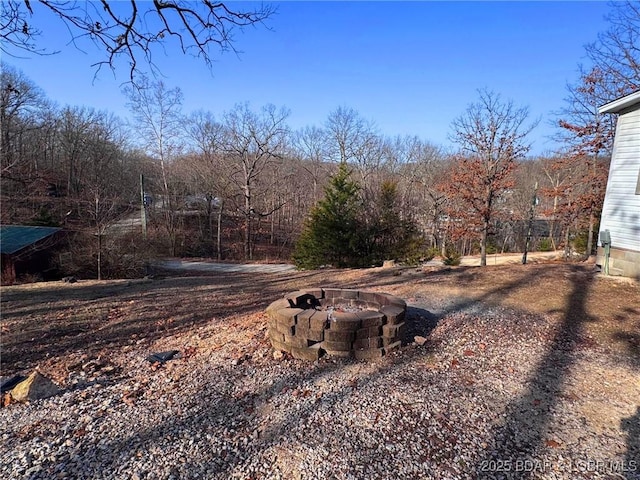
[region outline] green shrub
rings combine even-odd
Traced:
[[[586,253],[588,240],[588,230],[582,230],[577,233],[573,239],[572,244],[574,250],[578,253],[583,255]]]
[[[427,249],[423,238],[416,236],[410,239],[408,243],[405,255],[402,262],[408,265],[415,266],[434,258],[435,254],[432,252],[432,248]]]
[[[494,254],[498,253],[499,250],[496,244],[493,239],[488,239],[487,242],[486,249],[486,253],[489,254]]]
[[[553,245],[551,239],[547,238],[543,238],[539,240],[537,250],[541,252],[548,252],[553,250]]]
[[[461,261],[461,254],[457,251],[451,247],[447,247],[445,253],[445,257],[443,261],[444,264],[450,266],[456,266],[460,265]]]
[[[427,249],[424,261],[428,262],[440,254],[440,249],[437,247],[429,247],[431,248]]]
[[[34,215],[29,223],[30,225],[39,226],[58,227],[59,223],[55,220],[52,213],[46,206],[42,206],[36,214]]]

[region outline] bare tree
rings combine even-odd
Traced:
[[[514,186],[509,194],[507,205],[509,215],[504,225],[509,231],[501,232],[502,252],[509,246],[519,248],[525,246],[529,250],[526,240],[529,224],[533,227],[529,239],[533,241],[537,240],[536,220],[549,206],[549,199],[543,197],[541,190],[549,180],[544,171],[544,159],[538,158],[530,158],[518,162],[514,174]],[[553,224],[549,223],[550,229],[549,238],[553,239]]]
[[[22,142],[27,132],[41,127],[40,117],[50,108],[44,94],[41,89],[19,71],[4,62],[0,62],[0,69],[0,165],[2,176],[6,177],[11,175],[11,170],[24,158],[20,154],[22,150]],[[34,168],[37,172],[37,163]]]
[[[162,81],[152,82],[145,76],[138,86],[125,86],[124,93],[129,99],[128,106],[134,115],[136,131],[146,152],[154,158],[159,164],[161,173],[163,195],[160,203],[164,218],[164,225],[170,238],[171,255],[176,255],[178,220],[177,211],[179,206],[176,192],[173,191],[168,170],[168,164],[175,158],[182,148],[183,138],[183,121],[181,113],[183,95],[179,88],[169,89]]]
[[[581,211],[576,200],[576,188],[580,191],[580,173],[576,161],[569,161],[570,156],[565,152],[554,157],[542,159],[541,166],[545,177],[541,184],[540,194],[552,202],[542,210],[549,218],[549,227],[553,250],[557,249],[554,233],[559,223],[564,231],[564,243],[566,253],[569,254],[569,232],[576,222]]]
[[[94,127],[98,120],[99,113],[91,108],[83,107],[65,107],[60,114],[59,127],[59,146],[62,160],[65,166],[67,184],[66,189],[68,195],[77,199],[80,194],[84,172],[92,154],[89,138]]]
[[[594,67],[591,71],[581,74],[579,83],[567,86],[568,95],[564,100],[565,105],[557,115],[557,124],[560,128],[557,137],[570,149],[570,153],[576,155],[600,155],[604,152],[611,152],[615,127],[615,118],[610,115],[599,114],[598,108],[612,99],[607,91],[605,73],[598,67]]]
[[[225,161],[224,154],[225,126],[218,122],[210,112],[198,111],[190,115],[186,123],[187,133],[192,148],[197,153],[186,159],[187,163],[189,182],[195,188],[198,193],[204,193],[206,197],[206,215],[209,235],[213,238],[213,218],[214,210],[217,210],[217,218],[215,235],[216,255],[218,260],[222,260],[222,218],[227,201],[235,192],[231,176],[231,170]]]
[[[340,162],[351,162],[363,155],[359,152],[364,149],[367,144],[372,141],[376,134],[375,124],[363,118],[357,111],[352,108],[340,106],[330,113],[326,122],[326,128],[329,132],[330,146],[330,153]]]
[[[68,201],[79,218],[78,230],[84,230],[97,240],[97,246],[93,247],[88,244],[79,248],[95,252],[98,280],[103,278],[103,254],[104,240],[108,233],[114,233],[109,237],[116,237],[119,232],[110,232],[109,227],[130,210],[137,193],[136,171],[132,171],[126,152],[127,144],[123,121],[107,112],[84,108],[65,108],[59,127],[60,145],[63,163],[59,167],[67,170],[68,194]]]
[[[284,152],[288,133],[288,128],[285,122],[290,112],[284,108],[278,109],[273,105],[268,105],[262,108],[258,114],[250,109],[248,104],[240,104],[224,115],[224,123],[226,131],[224,150],[228,161],[233,162],[233,179],[242,194],[243,204],[239,209],[244,218],[244,254],[246,259],[252,259],[252,223],[254,219],[271,215],[276,210],[283,206],[277,204],[267,211],[259,212],[256,208],[256,197],[265,194],[258,188],[264,170],[272,167],[274,163],[280,161]]]
[[[512,101],[502,102],[500,96],[487,90],[479,90],[479,101],[470,105],[465,113],[454,121],[452,139],[460,148],[460,161],[454,168],[446,188],[448,195],[459,200],[455,215],[470,227],[477,226],[480,233],[481,265],[485,267],[487,242],[492,219],[496,210],[496,201],[504,191],[512,186],[511,174],[517,159],[524,157],[531,147],[525,139],[538,122],[526,125],[529,112],[526,107],[515,107]]]
[[[329,148],[327,140],[327,131],[315,126],[309,126],[295,132],[292,136],[292,143],[293,155],[303,160],[302,167],[311,177],[313,184],[313,202],[319,201],[320,195],[319,188],[320,182],[328,176],[327,167],[327,161],[329,157]]]
[[[325,180],[329,176],[328,167],[325,163],[319,164],[310,163],[310,161],[286,155],[282,163],[269,172],[271,179],[271,192],[270,209],[282,204],[282,208],[276,210],[271,217],[270,244],[278,247],[278,256],[282,255],[286,249],[292,248],[293,241],[301,231],[303,224],[303,220],[311,209],[318,201],[317,197],[318,193],[315,189],[318,185],[323,185]],[[311,170],[319,174],[319,178],[308,175]]]
[[[234,30],[262,23],[276,11],[271,5],[260,4],[252,9],[236,10],[228,7],[225,3],[205,1],[167,0],[148,2],[133,0],[122,2],[103,0],[93,2],[58,0],[42,0],[36,1],[4,0],[0,17],[0,51],[10,55],[23,51],[37,54],[54,53],[38,46],[38,37],[42,32],[33,26],[33,20],[47,11],[59,19],[67,28],[73,44],[78,46],[83,38],[92,41],[106,56],[94,64],[98,70],[105,65],[114,70],[117,60],[122,59],[128,67],[131,81],[138,72],[141,58],[154,69],[153,55],[156,50],[173,43],[185,54],[190,54],[203,60],[210,67],[212,63],[214,48],[222,52],[234,50]]]
[[[603,77],[602,87],[608,92],[608,101],[640,89],[640,3],[636,0],[627,0],[619,2],[611,2],[612,11],[608,16],[609,28],[604,32],[598,35],[598,40],[586,46],[587,55],[594,67],[600,71]],[[583,77],[586,72],[582,72]]]
[[[440,248],[444,253],[445,241],[445,232],[441,225],[445,213],[446,197],[439,187],[443,180],[447,164],[447,159],[441,148],[413,137],[409,137],[404,140],[401,147],[396,143],[396,151],[400,147],[396,159],[397,163],[396,167],[398,174],[402,179],[401,190],[402,205],[413,211],[415,217],[426,236],[430,238],[431,246]]]
[[[207,111],[199,110],[190,114],[185,120],[184,127],[185,127],[188,140],[192,149],[196,150],[210,160],[222,151],[222,147],[224,135],[224,127],[222,123],[217,121],[212,113]]]
[[[375,174],[379,169],[384,157],[384,142],[378,134],[374,123],[365,119],[354,109],[341,106],[330,113],[326,123],[326,128],[329,133],[328,138],[329,152],[332,157],[341,163],[348,163],[354,168],[362,187],[361,194],[365,201],[372,200],[377,190],[372,181]]]

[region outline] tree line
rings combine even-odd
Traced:
[[[330,246],[321,254],[337,265],[372,264],[385,258],[416,259],[451,249],[462,253],[522,250],[524,223],[535,180],[551,189],[549,159],[524,159],[530,146],[525,137],[534,124],[525,124],[529,113],[487,90],[452,126],[461,152],[452,153],[417,137],[385,137],[354,109],[342,106],[332,111],[322,125],[293,130],[287,124],[289,110],[269,105],[256,109],[245,103],[217,116],[207,111],[183,113],[181,89],[167,87],[163,82],[147,80],[124,89],[133,120],[129,124],[109,113],[85,107],[56,107],[31,80],[7,64],[2,65],[2,223],[61,225],[84,234],[79,256],[89,265],[97,254],[91,235],[104,237],[106,250],[116,247],[108,242],[122,241],[123,235],[109,226],[128,215],[138,216],[144,195],[152,203],[144,208],[148,218],[149,240],[158,254],[178,256],[189,255],[229,259],[289,258],[305,225],[321,223],[317,209],[331,210],[326,188],[330,182],[349,182],[348,209],[337,214],[331,227],[322,234]],[[560,230],[579,232],[577,218],[560,219],[550,216],[557,225],[548,227],[545,235],[554,246],[560,243]],[[141,252],[146,250],[139,231],[127,246]],[[339,230],[357,233],[358,241],[340,236]],[[353,251],[340,253],[340,245],[352,246]],[[548,206],[546,202],[538,211],[539,219]]]

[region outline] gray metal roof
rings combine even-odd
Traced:
[[[0,253],[5,254],[13,254],[50,236],[61,230],[61,228],[36,226],[0,226]]]

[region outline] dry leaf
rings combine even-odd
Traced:
[[[182,354],[182,357],[186,359],[187,358],[192,357],[196,352],[196,347],[191,346],[187,346]]]
[[[473,378],[466,376],[468,377],[464,377],[462,380],[463,385],[467,386],[471,386],[474,385],[475,381]]]
[[[0,407],[5,407],[11,404],[12,402],[12,398],[10,393],[8,392],[3,394],[0,400]]]
[[[553,448],[557,448],[560,447],[560,443],[552,439],[550,440],[546,440],[545,442],[546,446]]]
[[[154,362],[150,364],[150,369],[153,371],[155,371],[163,367],[161,362]]]

